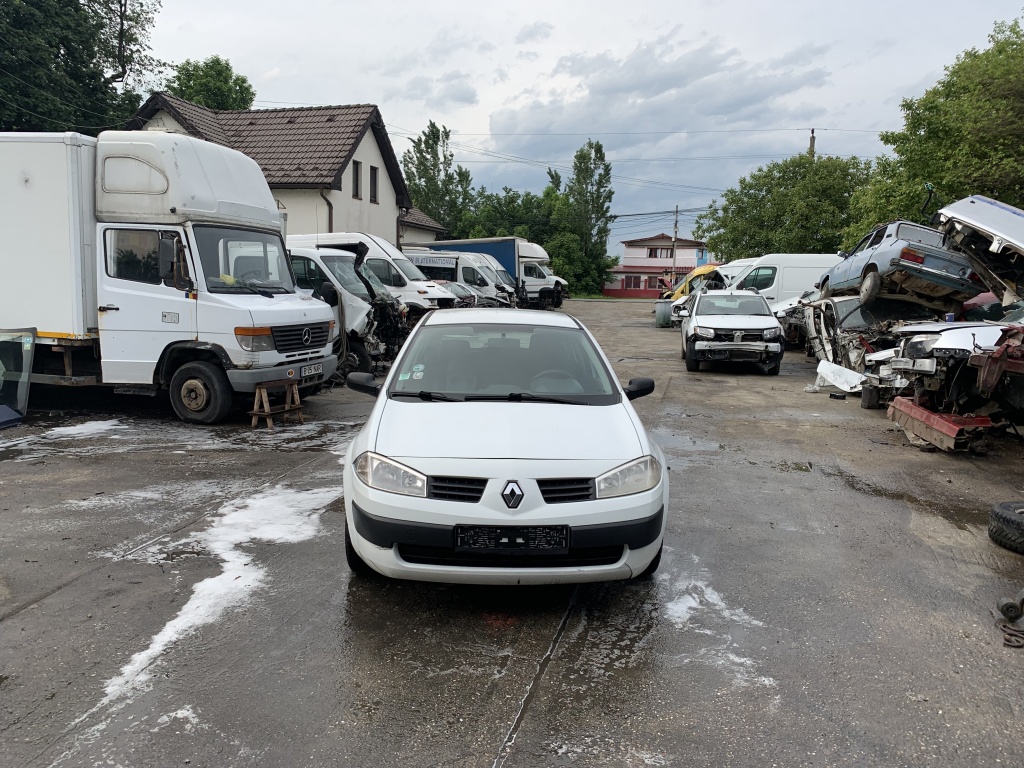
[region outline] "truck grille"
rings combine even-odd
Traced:
[[[447,477],[429,477],[428,482],[428,490],[427,494],[429,498],[474,503],[479,502],[487,483],[487,479],[479,478]]]
[[[283,353],[293,352],[322,347],[327,344],[329,336],[329,323],[320,323],[318,324],[283,326],[273,327],[272,331],[276,350]]]
[[[594,481],[589,478],[558,478],[556,479],[538,479],[537,482],[543,498],[546,504],[584,501],[594,499]]]

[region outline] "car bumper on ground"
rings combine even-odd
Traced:
[[[781,342],[722,342],[697,340],[694,345],[697,360],[718,360],[751,361],[766,363],[772,362],[781,357],[783,353]]]

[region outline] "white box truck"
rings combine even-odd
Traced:
[[[0,219],[4,236],[0,275],[5,294],[0,302],[0,329],[33,328],[37,339],[30,381],[55,385],[105,385],[136,394],[168,390],[176,415],[188,422],[213,423],[227,415],[237,394],[254,393],[259,383],[294,380],[306,394],[320,387],[338,363],[331,351],[333,312],[325,303],[295,292],[276,205],[258,164],[235,150],[182,135],[151,131],[110,131],[93,138],[77,134],[0,133]]]

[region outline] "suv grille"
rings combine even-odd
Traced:
[[[272,331],[276,350],[283,353],[294,352],[322,347],[327,344],[329,336],[329,323],[320,323],[318,324],[283,326],[273,327]],[[304,334],[308,330],[309,343],[304,342]]]
[[[740,341],[745,342],[760,342],[764,340],[762,331],[758,330],[754,331],[745,330],[739,332],[741,335]],[[737,342],[736,335],[737,331],[727,330],[716,330],[714,341],[719,342]]]
[[[594,481],[590,478],[559,478],[557,479],[538,479],[537,482],[543,498],[546,504],[592,500],[595,496]]]
[[[479,502],[487,483],[487,479],[479,478],[445,477],[429,477],[427,493],[429,498],[474,503]]]

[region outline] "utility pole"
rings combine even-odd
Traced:
[[[679,208],[677,204],[675,207],[675,214],[672,243],[672,277],[671,281],[674,286],[677,281],[676,268],[676,243],[678,232],[678,220]]]
[[[808,154],[812,159],[815,157],[815,133],[813,127],[810,131],[810,136]]]

